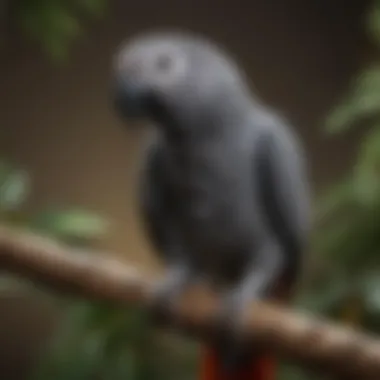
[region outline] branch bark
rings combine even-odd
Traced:
[[[147,298],[147,292],[151,279],[134,269],[117,260],[94,253],[69,249],[49,239],[0,225],[0,269],[18,274],[48,286],[53,290],[98,300],[108,301],[119,305],[144,302]],[[380,380],[380,341],[374,338],[350,329],[335,325],[309,315],[302,315],[265,303],[255,303],[245,316],[242,331],[234,332],[225,325],[226,332],[232,335],[242,333],[245,338],[250,339],[301,365],[324,371],[339,376],[346,376],[350,378]],[[180,327],[185,331],[205,338],[215,330],[215,318],[218,307],[218,300],[216,296],[208,293],[204,288],[185,295],[175,306],[170,323]]]

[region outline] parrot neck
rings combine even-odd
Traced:
[[[178,144],[183,143],[205,142],[215,139],[220,140],[221,136],[232,136],[236,133],[236,129],[239,125],[243,126],[251,113],[252,112],[253,102],[245,93],[233,92],[227,93],[222,92],[210,100],[202,102],[196,100],[187,102],[172,108],[158,107],[155,113],[155,119],[159,129],[168,141]]]

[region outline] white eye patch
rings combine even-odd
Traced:
[[[129,74],[147,81],[153,86],[162,86],[169,87],[177,82],[179,78],[185,76],[188,69],[188,64],[186,52],[182,49],[170,43],[154,40],[148,41],[140,41],[128,46],[120,52],[116,58],[115,67],[120,72],[128,72]]]
[[[160,46],[157,43],[157,46],[153,46],[148,58],[149,66],[149,75],[155,76],[157,82],[169,86],[185,75],[188,68],[187,56],[182,50],[172,46]]]

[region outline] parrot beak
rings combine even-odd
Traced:
[[[143,85],[137,83],[133,80],[122,78],[117,78],[114,84],[114,88],[112,89],[113,95],[113,105],[119,115],[124,119],[138,119],[147,117],[148,107],[150,96],[150,91]]]

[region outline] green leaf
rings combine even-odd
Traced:
[[[53,2],[46,9],[48,12],[44,21],[44,29],[38,29],[37,36],[47,51],[51,54],[52,58],[59,60],[65,58],[68,46],[72,39],[80,34],[81,28],[78,21],[64,5],[58,4]]]
[[[372,38],[375,43],[379,45],[380,45],[380,5],[378,1],[375,1],[370,10],[368,14],[367,23],[369,34]]]
[[[12,169],[13,171],[14,169],[8,162],[4,161],[0,161],[0,184],[4,183]]]
[[[145,310],[141,310],[136,307],[125,312],[120,312],[106,325],[109,332],[108,352],[117,352],[119,349],[124,347],[126,342],[136,348],[144,344],[144,342],[152,332],[152,326]]]
[[[81,26],[69,4],[61,1],[45,1],[40,2],[28,2],[18,7],[18,17],[21,27],[24,31],[27,37],[39,42],[45,51],[55,60],[62,60],[66,55],[69,43],[81,33]]]
[[[53,235],[63,239],[68,238],[93,239],[105,234],[108,228],[108,223],[101,217],[95,214],[86,211],[78,210],[69,210],[65,211],[53,210],[40,213],[31,219],[32,226],[36,229],[47,231]]]
[[[76,3],[77,5],[93,16],[97,16],[101,15],[104,11],[106,7],[106,1],[104,0],[77,0]]]
[[[314,376],[315,375],[309,373],[305,370],[297,366],[286,363],[285,363],[281,365],[278,380],[320,380],[320,377]]]
[[[92,332],[81,336],[81,340],[69,350],[60,353],[53,358],[45,358],[48,362],[46,366],[41,366],[39,370],[34,377],[34,380],[47,380],[52,378],[60,380],[64,380],[68,379],[73,380],[82,380],[93,379],[94,377],[100,370],[105,357],[104,354],[104,349],[106,342],[106,335],[102,332]]]
[[[379,206],[375,208],[362,208],[353,212],[348,215],[340,214],[338,218],[333,219],[317,232],[314,247],[317,251],[327,256],[329,260],[335,262],[337,266],[342,266],[348,271],[360,271],[362,268],[372,264],[375,259],[374,255],[380,247],[380,213]]]
[[[143,338],[145,333],[140,314],[131,309],[126,312],[116,308],[111,308],[104,304],[84,301],[71,301],[68,305],[61,324],[57,329],[57,334],[47,356],[44,356],[34,380],[41,380],[53,378],[63,379],[87,379],[93,376],[102,374],[111,379],[136,377],[136,364],[138,360],[136,356],[135,347],[139,342],[132,337],[139,333]]]
[[[97,330],[89,329],[89,322],[97,308],[91,302],[83,301],[71,301],[68,307],[64,308],[62,319],[53,337],[51,344],[46,353],[42,357],[33,377],[34,380],[42,380],[54,378],[59,380],[74,379],[85,379],[91,376],[98,367],[104,355],[105,339],[105,335]]]
[[[107,337],[104,332],[91,332],[84,340],[78,353],[73,352],[71,366],[66,364],[65,371],[67,368],[69,373],[64,378],[72,380],[78,379],[79,380],[92,379],[102,367],[102,363],[105,358],[105,354],[104,350],[106,343]]]
[[[368,135],[362,141],[354,174],[354,188],[357,199],[360,202],[364,205],[373,207],[375,203],[380,201],[380,128],[376,127],[368,133]]]
[[[22,170],[10,170],[8,174],[3,180],[0,185],[0,211],[7,212],[14,210],[21,206],[26,199],[29,193],[30,185],[30,179],[26,171]]]
[[[110,357],[108,357],[104,364],[104,367],[101,372],[104,376],[105,379],[119,380],[132,379],[137,379],[136,357],[131,347],[124,347],[116,352]]]
[[[316,211],[316,219],[317,223],[332,215],[341,210],[353,204],[354,198],[353,185],[351,179],[346,179],[337,184],[330,187],[326,193],[319,198]]]
[[[378,270],[371,273],[365,273],[365,276],[363,276],[361,281],[363,297],[366,304],[366,308],[372,313],[380,314],[380,267]]]
[[[328,278],[324,278],[324,282],[319,287],[313,291],[309,291],[300,295],[297,303],[311,312],[319,314],[330,314],[335,307],[340,304],[341,300],[349,293],[350,288],[350,284],[345,273],[335,271],[333,276],[329,276]]]
[[[351,93],[344,101],[341,105],[337,106],[333,112],[329,116],[326,121],[325,126],[326,131],[330,134],[337,134],[346,131],[358,122],[380,113],[380,66],[374,66],[363,72],[356,80]]]

